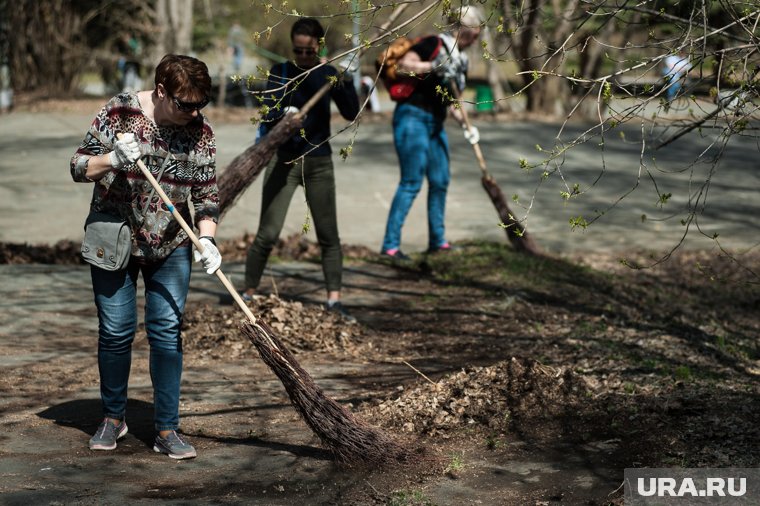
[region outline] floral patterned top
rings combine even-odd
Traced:
[[[86,136],[70,162],[71,175],[75,182],[89,182],[85,175],[89,158],[112,151],[117,133],[133,132],[139,144],[143,161],[186,222],[191,222],[188,198],[192,201],[196,226],[199,221],[208,219],[219,222],[219,203],[215,165],[216,145],[213,129],[202,114],[186,126],[159,126],[143,112],[136,93],[122,93],[111,99],[96,116]],[[125,170],[112,170],[95,183],[90,207],[91,211],[108,213],[128,220],[132,231],[132,254],[145,262],[160,260],[188,241],[188,237],[136,164]]]

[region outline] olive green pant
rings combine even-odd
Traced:
[[[290,203],[297,186],[303,185],[308,205],[313,221],[321,251],[321,260],[327,291],[337,291],[341,290],[342,274],[342,252],[337,224],[336,193],[332,156],[306,157],[296,159],[297,155],[278,153],[276,162],[267,167],[263,186],[260,222],[254,241],[247,253],[245,278],[246,288],[258,288],[267,260],[281,233]],[[287,163],[295,158],[294,163]]]

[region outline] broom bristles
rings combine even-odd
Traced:
[[[481,179],[482,185],[492,202],[503,224],[506,225],[505,231],[510,242],[516,250],[522,252],[535,256],[543,256],[540,248],[532,236],[514,216],[509,207],[502,191],[492,176],[488,175],[484,175]]]
[[[293,115],[286,115],[280,122],[256,144],[250,146],[242,153],[233,159],[217,178],[220,217],[224,215],[234,204],[239,196],[246,190],[266,167],[280,146],[288,139],[298,132],[300,124]]]
[[[242,331],[251,341],[257,349],[263,361],[269,366],[282,382],[292,403],[306,423],[332,453],[338,461],[351,465],[358,464],[371,464],[378,465],[403,462],[409,459],[410,453],[404,446],[384,432],[361,421],[344,407],[326,395],[307,372],[302,368],[294,356],[282,343],[269,326],[259,320],[255,323],[248,321],[242,325]]]

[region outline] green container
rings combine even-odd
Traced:
[[[479,112],[490,112],[494,110],[493,94],[490,86],[486,84],[477,85],[475,89],[476,95],[476,103],[475,110]]]

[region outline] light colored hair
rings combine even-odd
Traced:
[[[485,17],[482,11],[476,6],[467,5],[462,7],[459,9],[454,9],[449,20],[454,26],[455,28],[462,27],[471,27],[469,28],[481,27],[485,22]]]

